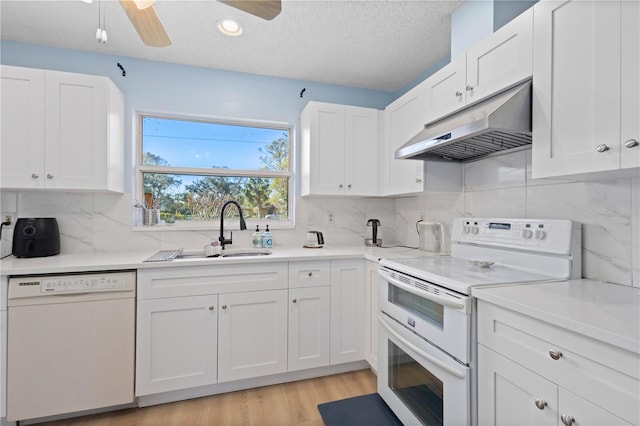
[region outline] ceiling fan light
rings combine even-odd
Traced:
[[[136,5],[137,8],[141,10],[149,7],[156,1],[154,0],[133,0]]]
[[[241,34],[243,30],[241,25],[237,21],[229,19],[226,19],[218,21],[218,29],[224,34],[231,36],[237,36]]]

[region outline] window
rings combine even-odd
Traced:
[[[139,201],[146,207],[145,224],[165,223],[186,226],[219,219],[222,206],[226,201],[234,200],[241,204],[245,220],[289,222],[291,184],[290,155],[290,128],[259,125],[222,123],[142,115],[140,119],[141,139],[138,161],[138,183],[140,195]],[[237,209],[225,209],[225,217],[238,217]],[[150,222],[148,212],[152,209],[160,215]]]

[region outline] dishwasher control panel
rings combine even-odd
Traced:
[[[122,289],[126,287],[126,281],[124,275],[107,275],[103,276],[67,276],[52,278],[42,279],[40,285],[40,291],[44,293],[49,293],[59,291],[80,291],[93,290],[116,289]]]
[[[133,291],[135,291],[135,272],[127,271],[111,272],[83,274],[49,275],[33,276],[11,277],[9,281],[9,285],[8,300],[19,299],[41,296],[60,294],[76,294]]]

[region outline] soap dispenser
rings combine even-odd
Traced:
[[[259,229],[259,225],[256,225],[256,229],[254,233],[252,235],[252,244],[253,248],[261,248],[262,246],[262,234]]]
[[[272,240],[272,234],[269,230],[269,226],[267,224],[266,226],[266,230],[262,235],[262,247],[267,248],[271,248],[273,243]]]

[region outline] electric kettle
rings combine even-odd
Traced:
[[[303,247],[312,248],[319,248],[323,246],[324,242],[323,233],[319,231],[309,231],[308,233],[307,231],[306,243]]]
[[[380,238],[380,231],[381,224],[378,219],[369,219],[367,222],[367,232],[365,240],[365,246],[382,246],[382,238]]]

